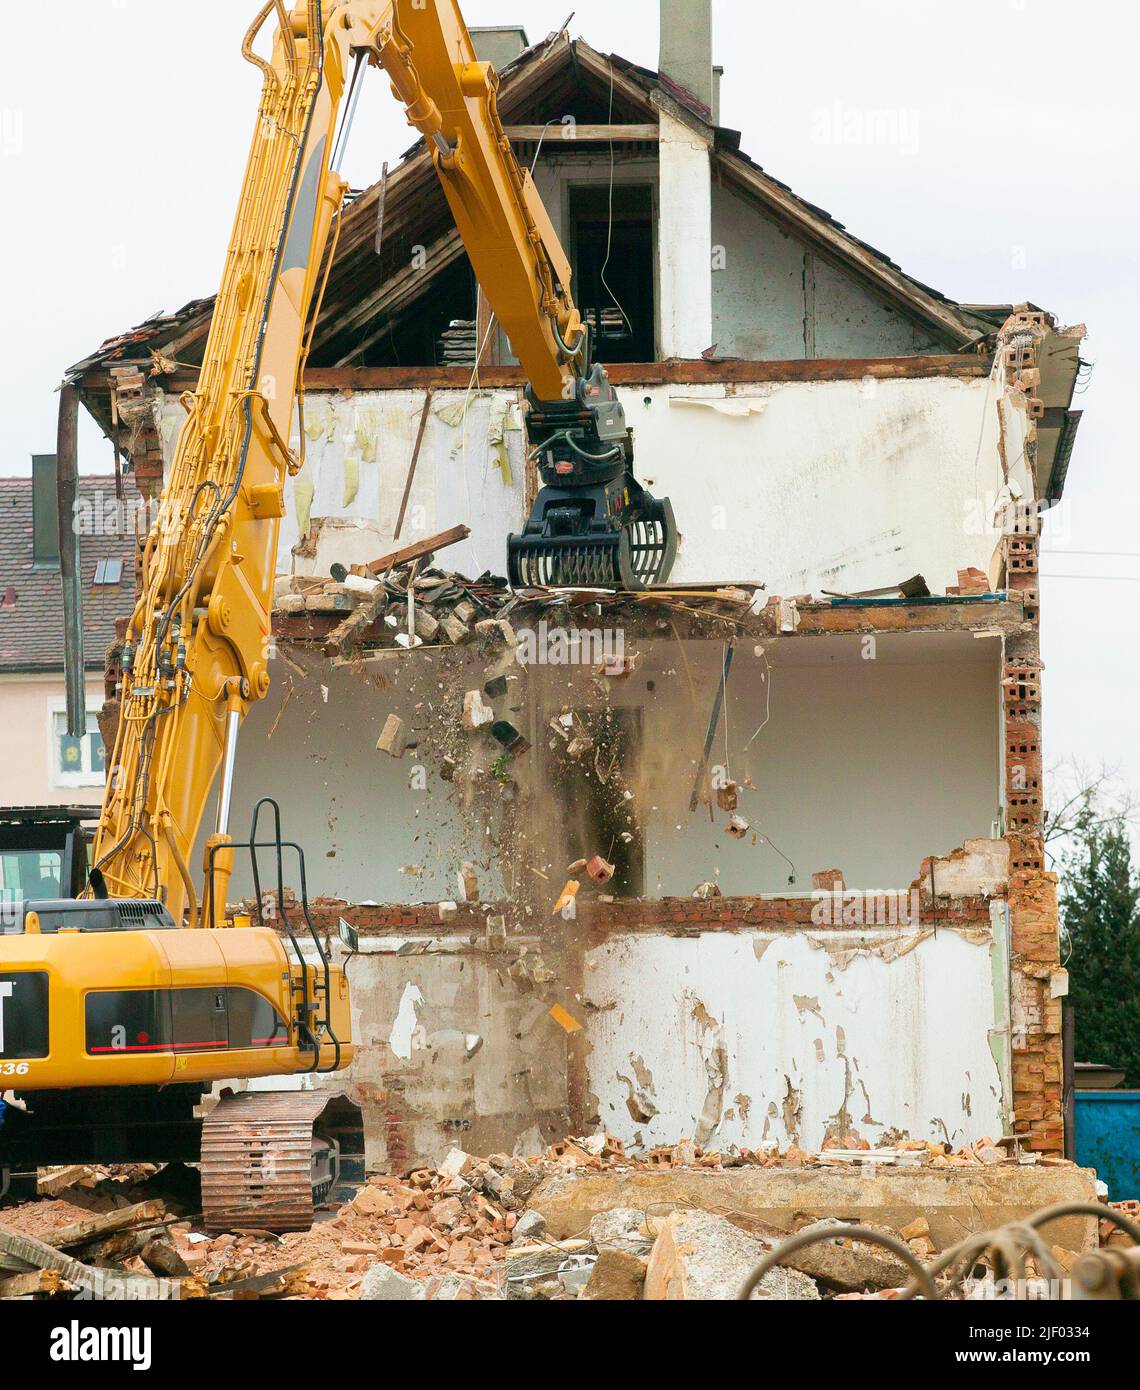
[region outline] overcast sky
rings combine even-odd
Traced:
[[[1088,322],[1085,356],[1095,364],[1067,489],[1065,514],[1047,549],[1043,582],[1046,760],[1118,765],[1140,794],[1139,496],[1133,417],[1140,394],[1138,262],[1140,258],[1140,106],[1135,68],[1140,19],[1126,0],[961,0],[951,8],[898,0],[820,0],[788,6],[757,0],[714,0],[716,61],[726,67],[721,121],[742,131],[744,149],[766,169],[893,257],[911,276],[968,303],[1034,301],[1066,323]],[[1,473],[27,473],[30,453],[55,450],[55,388],[65,369],[110,335],[216,289],[258,98],[259,78],[240,58],[239,45],[256,0],[54,0],[46,28],[43,6],[6,0],[0,58],[0,394],[3,412]],[[658,0],[578,0],[571,33],[649,67],[657,67]],[[344,174],[363,188],[413,141],[381,79],[374,77],[358,117]],[[465,0],[469,24],[522,23],[533,42],[559,27],[576,0]],[[892,143],[822,141],[820,132],[877,111],[892,113],[899,138]],[[89,424],[80,436],[83,471],[108,471],[110,448]]]

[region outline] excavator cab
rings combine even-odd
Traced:
[[[98,808],[86,807],[0,807],[0,935],[20,932],[23,928],[25,904],[29,901],[79,896],[87,882],[89,855],[99,817]]]

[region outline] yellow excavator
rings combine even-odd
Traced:
[[[204,1212],[210,1227],[304,1228],[336,1175],[338,1145],[359,1141],[359,1115],[329,1088],[242,1092],[203,1112],[202,1097],[216,1082],[340,1072],[353,1060],[348,985],[309,919],[303,851],[283,839],[280,808],[268,800],[255,807],[247,841],[237,843],[231,829],[234,765],[243,717],[269,691],[270,619],[286,478],[304,464],[289,445],[311,339],[347,188],[335,167],[366,66],[382,66],[412,125],[421,130],[480,283],[529,381],[528,439],[546,484],[524,534],[510,539],[509,569],[515,584],[596,584],[632,588],[666,579],[677,544],[671,510],[645,493],[633,479],[631,435],[605,370],[589,361],[589,335],[572,298],[570,267],[529,174],[519,167],[497,113],[495,70],[477,57],[456,0],[300,0],[267,0],[246,36],[242,52],[264,76],[260,111],[197,389],[181,399],[187,413],[154,526],[142,547],[139,595],[123,648],[119,725],[88,877],[75,896],[28,904],[21,929],[0,938],[0,1152],[0,1169],[21,1170],[52,1163],[181,1160],[201,1163]],[[257,910],[249,917],[226,908],[237,853],[250,855]],[[218,775],[217,816],[206,843],[200,891],[189,862]],[[264,861],[270,861],[276,924],[261,917]],[[264,26],[277,18],[271,58],[254,49]],[[285,891],[286,864],[299,875],[299,898]]]

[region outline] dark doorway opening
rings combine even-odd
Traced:
[[[575,296],[584,319],[590,324],[593,333],[595,358],[604,363],[655,361],[655,308],[653,242],[653,187],[646,185],[617,185],[611,191],[608,184],[570,187],[569,211]]]

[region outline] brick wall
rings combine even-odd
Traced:
[[[1026,618],[1020,634],[1007,640],[1003,685],[1005,721],[1006,813],[1011,857],[1010,883],[1012,1056],[1014,1127],[1030,1148],[1048,1154],[1064,1153],[1061,1000],[1051,998],[1051,980],[1060,967],[1059,921],[1056,876],[1045,871],[1042,743],[1041,738],[1042,665],[1039,654],[1038,541],[1035,519],[1029,521],[1026,533],[1008,536],[1004,542],[1006,578],[1009,591],[1022,597]]]

